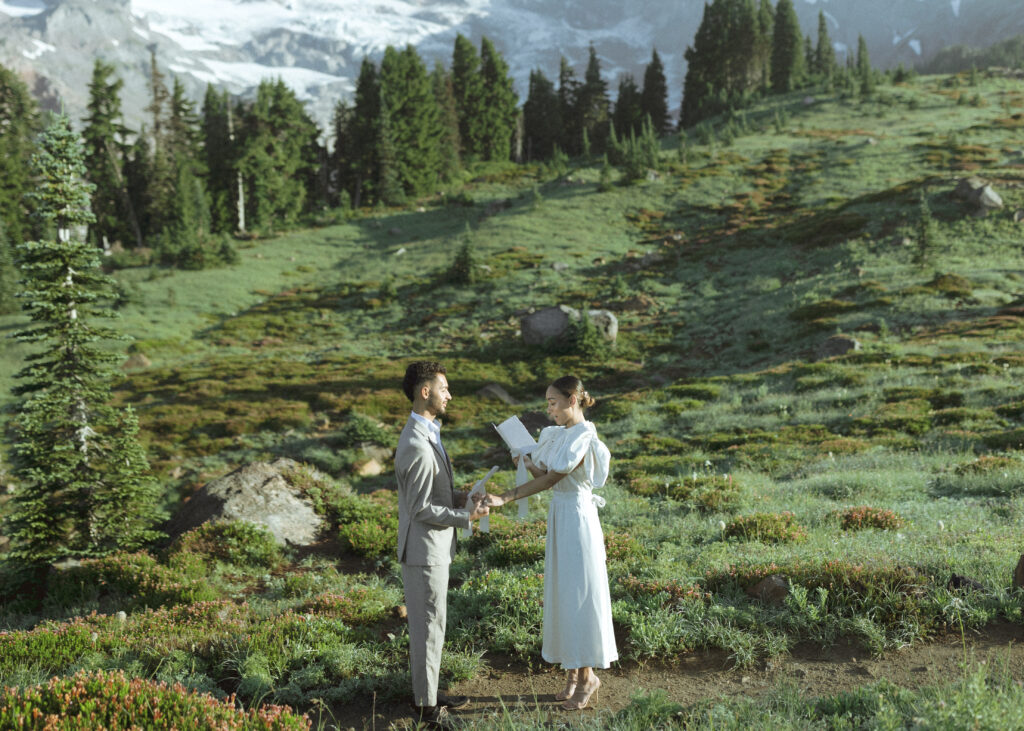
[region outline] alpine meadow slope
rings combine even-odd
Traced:
[[[589,416],[613,453],[603,512],[621,670],[637,673],[639,690],[578,721],[580,727],[808,727],[927,723],[957,729],[980,713],[992,728],[1013,727],[1024,695],[1009,670],[973,663],[969,644],[998,626],[1017,637],[1024,622],[1020,590],[1011,586],[1024,520],[1024,411],[1020,385],[1024,331],[1024,226],[1014,214],[1024,207],[1024,87],[1015,79],[980,73],[883,80],[869,96],[816,90],[766,97],[740,112],[663,139],[657,167],[633,184],[599,158],[529,165],[480,163],[449,191],[393,208],[326,211],[299,230],[239,243],[239,263],[198,272],[150,266],[117,270],[119,326],[151,364],[127,370],[116,400],[132,406],[168,508],[176,508],[201,485],[241,464],[284,456],[305,464],[292,475],[331,527],[313,549],[278,548],[261,528],[232,523],[203,526],[154,551],[117,554],[52,573],[39,597],[5,594],[0,617],[0,681],[19,688],[87,671],[97,686],[159,680],[222,698],[232,693],[248,707],[287,703],[326,727],[403,723],[408,668],[400,573],[394,558],[395,498],[389,461],[380,474],[361,474],[374,447],[393,447],[409,407],[397,386],[408,360],[425,356],[445,361],[453,391],[444,437],[461,485],[507,460],[490,423],[543,407],[541,395],[554,376],[576,372],[599,401]],[[522,524],[507,513],[492,517],[492,532],[460,542],[453,572],[442,682],[458,688],[509,666],[523,669],[523,694],[539,667],[545,496]],[[853,647],[861,658],[884,658],[953,636],[965,646],[962,672],[923,689],[905,677],[871,678],[845,693],[772,671],[801,648]],[[725,697],[694,703],[643,690],[646,671],[670,672],[701,656],[719,659],[744,677],[765,671],[764,703]],[[521,313],[556,304],[612,310],[619,319],[618,341],[525,347],[518,332]],[[477,714],[479,727],[541,728],[553,710],[542,693],[531,703]],[[968,175],[989,183],[1005,205],[984,215],[952,193]],[[6,395],[25,351],[4,347],[0,387]],[[477,395],[490,382],[504,386],[519,406]],[[461,250],[476,268],[472,283],[452,271]],[[26,694],[0,697],[0,715]],[[9,333],[21,319],[5,315],[0,326]],[[511,468],[495,479],[510,486]]]

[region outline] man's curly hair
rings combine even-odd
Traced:
[[[418,361],[411,363],[407,368],[402,383],[403,391],[410,401],[413,402],[417,391],[422,384],[432,380],[439,374],[446,374],[446,368],[441,364],[434,361]]]

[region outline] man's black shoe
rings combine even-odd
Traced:
[[[416,721],[427,728],[436,729],[441,729],[445,731],[453,731],[457,728],[454,722],[444,706],[438,705],[433,707],[423,707],[413,706],[417,716]]]
[[[437,699],[437,705],[440,707],[445,707],[449,710],[458,710],[466,708],[470,705],[470,698],[467,696],[447,696],[442,694],[438,694]]]

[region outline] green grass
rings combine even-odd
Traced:
[[[614,615],[626,661],[671,663],[685,652],[719,648],[741,668],[787,652],[797,642],[852,638],[872,654],[1001,619],[1022,623],[1020,596],[1009,587],[1024,522],[1023,267],[1012,210],[1024,206],[1018,129],[1006,123],[1012,83],[992,77],[971,88],[986,104],[957,104],[961,80],[924,76],[864,100],[817,94],[818,103],[804,107],[802,94],[759,101],[746,115],[749,131],[727,147],[689,141],[686,166],[667,148],[658,180],[599,191],[599,165],[579,163],[562,177],[541,166],[489,166],[458,192],[466,205],[435,198],[250,243],[235,266],[197,273],[141,268],[116,272],[124,294],[120,324],[154,365],[127,373],[116,398],[134,406],[170,508],[199,485],[243,462],[287,455],[328,472],[332,483],[304,485],[329,523],[337,555],[301,558],[291,551],[250,560],[210,550],[210,535],[192,536],[199,563],[175,555],[120,557],[80,570],[107,582],[101,589],[66,575],[42,602],[8,601],[0,616],[19,652],[1,655],[0,678],[15,685],[94,667],[183,682],[191,688],[302,707],[399,696],[408,680],[399,573],[390,549],[394,519],[392,476],[359,477],[364,442],[392,445],[409,409],[397,386],[409,359],[444,359],[454,393],[444,437],[462,484],[503,460],[489,424],[526,410],[543,410],[543,388],[559,374],[577,372],[600,402],[591,415],[614,457],[602,520],[608,541]],[[476,674],[489,652],[538,663],[544,495],[526,525],[496,518],[494,533],[462,542],[453,570],[445,683]],[[919,718],[949,729],[982,700],[998,713],[1013,712],[1022,696],[1003,681],[967,674],[959,685],[915,693],[884,684],[838,698],[812,700],[783,687],[762,706],[716,700],[682,710],[663,697],[640,696],[621,714],[594,723],[632,729],[683,717],[693,728],[768,724],[765,713],[793,728],[826,725],[845,713],[853,726]],[[517,313],[558,303],[612,309],[620,319],[619,344],[601,360],[521,345]],[[946,194],[968,172],[991,179],[1008,207],[983,220]],[[477,284],[455,286],[445,277],[468,226],[481,271]],[[923,264],[916,248],[918,200],[923,192],[933,212],[937,242]],[[786,576],[791,595],[777,606],[746,594],[761,577]],[[26,352],[15,345],[0,353],[0,390],[5,400]],[[836,332],[857,337],[862,349],[822,361],[817,348]],[[522,403],[513,407],[474,395],[495,381]],[[978,580],[985,590],[953,594],[946,585],[953,572]],[[531,727],[528,712],[493,718],[497,726]],[[152,649],[159,622],[174,628]],[[781,107],[788,121],[775,133],[772,119]],[[130,609],[124,628],[110,614]],[[338,572],[338,558],[359,573]]]

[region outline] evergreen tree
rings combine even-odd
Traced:
[[[124,83],[120,78],[109,79],[114,72],[114,67],[97,58],[89,88],[88,112],[83,132],[87,178],[93,185],[92,211],[96,219],[91,229],[95,242],[131,241],[136,246],[143,245],[142,233],[126,185],[124,170],[126,141],[129,131],[122,122],[120,91]]]
[[[206,171],[206,186],[210,201],[210,227],[212,232],[229,233],[235,230],[237,221],[236,198],[236,173],[233,157],[233,145],[229,123],[230,99],[226,91],[219,92],[208,84],[203,101],[201,131],[203,159]]]
[[[860,91],[862,95],[866,96],[871,94],[874,90],[874,77],[870,61],[866,42],[862,35],[859,34],[856,61],[856,71],[857,79],[860,85]]]
[[[460,153],[459,121],[451,77],[438,61],[431,75],[431,83],[438,108],[442,135],[439,140],[440,150],[440,165],[441,179],[445,181],[454,180],[461,168]]]
[[[25,203],[25,193],[30,188],[29,163],[34,139],[39,127],[39,119],[37,107],[24,82],[12,71],[0,65],[0,224],[4,224],[11,241],[20,241],[30,234],[29,210]]]
[[[376,193],[376,183],[380,176],[378,155],[381,112],[380,84],[376,66],[368,59],[364,58],[356,84],[354,108],[350,127],[351,153],[347,166],[351,173],[351,186],[350,191],[354,207],[360,207],[365,199],[371,199]]]
[[[125,178],[131,207],[135,212],[145,241],[154,230],[149,212],[155,208],[151,194],[152,147],[145,126],[136,137],[128,152],[124,168]]]
[[[393,131],[387,106],[383,104],[379,124],[378,153],[378,172],[379,178],[375,186],[378,200],[387,205],[403,205],[406,201],[405,191],[400,177],[399,166],[399,152],[395,143]]]
[[[15,296],[18,286],[18,271],[15,264],[12,245],[7,235],[4,223],[0,219],[0,316],[16,312],[18,308]]]
[[[121,549],[135,549],[158,536],[151,528],[159,518],[157,485],[149,478],[147,460],[137,444],[137,423],[131,413],[120,414],[109,405],[115,355],[102,342],[117,336],[110,328],[93,324],[100,318],[112,316],[102,302],[113,294],[113,282],[100,271],[97,252],[78,232],[94,220],[88,206],[93,187],[83,180],[85,170],[82,147],[66,116],[59,115],[45,132],[33,161],[37,182],[33,196],[39,216],[56,231],[56,239],[25,242],[19,248],[25,288],[22,294],[31,323],[15,335],[17,339],[39,347],[16,377],[24,382],[13,391],[23,397],[15,420],[14,473],[21,484],[13,499],[6,532],[13,544],[9,557],[28,566],[40,566],[64,556],[95,556]]]
[[[454,45],[451,73],[463,153],[467,159],[477,159],[483,154],[486,131],[483,127],[485,118],[483,81],[481,73],[481,61],[471,41],[461,34],[457,34]]]
[[[635,134],[640,131],[642,123],[645,118],[641,93],[631,75],[624,74],[620,81],[612,119],[615,131],[625,136]],[[609,144],[612,137],[609,136]]]
[[[166,123],[167,109],[170,95],[164,82],[165,77],[158,67],[155,50],[151,50],[150,77],[150,103],[145,110],[150,113],[152,119],[150,157],[146,162],[145,197],[148,204],[145,215],[148,224],[145,233],[147,238],[162,232],[170,224],[169,215],[175,194],[176,172],[166,139]]]
[[[747,91],[757,87],[761,82],[762,74],[756,53],[759,24],[752,0],[714,0],[710,5],[705,4],[704,13],[692,46],[687,48],[684,54],[688,64],[680,120],[682,126],[691,126],[706,118],[740,105]]]
[[[333,191],[333,205],[347,207],[351,205],[351,191],[354,183],[353,174],[353,161],[356,153],[352,138],[354,118],[354,108],[345,100],[338,100],[332,115],[331,128],[334,145],[330,158],[329,183]]]
[[[805,70],[803,46],[803,38],[792,0],[779,0],[775,14],[771,66],[771,75],[772,89],[777,92],[787,92],[793,90],[802,82]]]
[[[578,96],[579,116],[582,126],[593,146],[598,150],[603,150],[607,138],[610,106],[607,89],[607,84],[601,76],[600,63],[592,43],[589,47],[588,64]]]
[[[246,110],[241,126],[240,155],[238,165],[243,177],[245,192],[246,219],[261,228],[271,228],[294,223],[305,209],[308,192],[317,175],[319,131],[292,90],[280,79],[273,81],[264,81],[258,86],[255,102]]]
[[[756,67],[760,78],[759,85],[762,90],[766,91],[770,88],[771,80],[771,63],[773,43],[775,12],[769,0],[760,0],[757,13],[757,39],[755,51]]]
[[[640,101],[641,114],[640,119],[646,117],[650,118],[653,129],[658,136],[665,134],[669,128],[669,122],[667,92],[667,85],[662,62],[656,48],[652,53],[652,57],[645,70]]]
[[[563,127],[559,97],[552,82],[538,69],[530,72],[528,98],[524,104],[523,111],[527,159],[548,159],[560,142]]]
[[[819,11],[817,46],[815,50],[815,62],[814,71],[827,83],[831,81],[837,66],[834,48],[828,32],[827,22],[823,11]]]
[[[560,64],[558,93],[559,107],[559,113],[562,123],[561,149],[570,154],[577,154],[580,148],[581,134],[583,128],[580,103],[581,85],[576,76],[574,71],[565,57],[561,57]]]
[[[485,37],[481,40],[480,69],[480,77],[482,85],[481,102],[478,112],[480,116],[479,154],[484,160],[505,161],[509,160],[511,139],[516,125],[518,99],[513,87],[508,65],[489,39]]]
[[[443,133],[439,107],[423,62],[413,46],[409,45],[400,52],[389,46],[385,51],[380,70],[381,105],[386,111],[395,152],[395,174],[406,195],[422,195],[434,191],[443,174],[443,163],[440,143]]]

